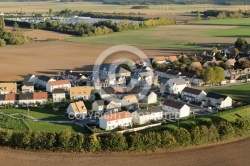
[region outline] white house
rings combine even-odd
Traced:
[[[108,87],[104,88],[101,88],[98,93],[99,93],[100,97],[103,99],[107,99],[115,96],[114,88]]]
[[[31,93],[19,94],[19,104],[45,104],[48,100],[48,96],[47,92],[33,92],[35,93]]]
[[[122,104],[121,105],[121,100],[116,98],[111,97],[111,98],[106,99],[106,100],[115,104],[118,106],[118,110],[120,111]]]
[[[132,124],[132,118],[130,113],[125,111],[121,112],[119,112],[110,114],[106,114],[100,118],[99,123],[99,127],[105,130],[112,130],[116,128],[124,126],[125,127],[131,126]]]
[[[72,103],[68,106],[67,111],[68,116],[69,114],[69,118],[84,119],[87,115],[87,110],[85,105],[83,101],[77,101],[79,102]]]
[[[208,106],[213,106],[219,109],[227,108],[231,108],[232,106],[232,98],[231,98],[228,96],[215,93],[211,92],[208,92],[206,98],[206,102],[202,104]]]
[[[160,92],[162,93],[167,92],[165,93],[176,94],[182,93],[181,92],[185,87],[187,87],[187,85],[186,81],[182,78],[172,78],[168,80],[168,82],[167,80],[165,84],[161,84],[160,88]]]
[[[158,102],[157,101],[157,94],[156,93],[152,91],[148,91],[144,96],[143,92],[138,95],[141,97],[142,97],[142,102],[145,103],[150,104]]]
[[[32,82],[23,82],[23,86],[21,87],[22,91],[22,93],[30,93],[34,92],[34,83]]]
[[[161,120],[163,117],[163,111],[161,107],[159,106],[155,106],[145,109],[141,109],[134,112],[133,113],[132,119],[133,123],[138,124],[144,124],[152,122],[150,121],[154,121]]]
[[[37,84],[38,80],[38,78],[33,74],[28,74],[24,79],[23,83],[24,82],[32,82],[33,84]]]
[[[204,101],[206,98],[206,93],[202,90],[192,88],[186,87],[185,87],[181,93],[182,98],[187,101],[193,102],[197,102],[201,103],[203,99]]]
[[[178,101],[172,100],[168,100],[170,99],[166,100],[165,100],[162,106],[163,112],[164,115],[167,116],[174,116],[176,118],[180,118],[185,117],[190,115],[190,107],[188,106],[184,103]]]
[[[125,95],[121,101],[122,107],[124,107],[129,110],[134,110],[138,108],[139,106],[138,100],[137,99],[135,95],[127,95],[126,97]]]
[[[56,80],[50,77],[46,76],[38,76],[37,83],[37,85],[41,87],[46,88],[47,83],[49,82],[56,81]]]
[[[64,89],[66,91],[68,91],[70,89],[71,85],[70,81],[68,80],[59,80],[55,81],[51,81],[46,84],[46,90],[47,92],[51,92],[55,89],[59,89],[57,88]]]
[[[59,89],[54,89],[52,93],[53,101],[54,102],[62,102],[62,100],[66,99],[65,94],[65,89],[63,89],[57,88]]]

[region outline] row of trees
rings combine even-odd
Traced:
[[[184,147],[192,145],[200,145],[210,143],[214,143],[221,140],[225,140],[244,135],[250,134],[250,124],[249,119],[241,119],[232,124],[225,121],[221,121],[218,126],[212,124],[208,127],[204,125],[200,126],[196,126],[190,129],[181,128],[171,131],[163,130],[165,131],[140,133],[136,132],[124,135],[118,133],[114,133],[107,135],[100,136],[92,135],[85,136],[82,134],[72,134],[69,130],[65,130],[59,133],[49,133],[26,131],[28,132],[15,132],[8,130],[0,130],[0,145],[5,146],[10,146],[16,148],[39,150],[59,151],[76,152],[86,151],[90,152],[109,151],[139,151],[154,150],[158,148]]]
[[[15,28],[11,31],[10,32],[5,29],[5,22],[3,17],[0,17],[0,47],[2,47],[6,45],[6,44],[13,45],[18,45],[27,44],[29,41],[28,37],[26,37],[20,29],[19,29],[17,24],[15,22],[14,27]]]
[[[209,19],[220,19],[235,18],[240,18],[249,17],[249,11],[241,11],[243,10],[235,11],[219,10],[208,10],[203,12],[204,16],[205,16]]]

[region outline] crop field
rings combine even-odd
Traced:
[[[213,92],[227,95],[234,99],[235,99],[249,103],[250,103],[250,85],[248,82],[248,84],[232,86],[227,87],[223,87],[211,89],[207,89],[206,92]]]
[[[84,38],[70,38],[66,39],[67,41],[89,43],[115,44],[126,44],[140,46],[150,46],[158,48],[171,48],[186,49],[191,50],[198,49],[202,50],[205,47],[210,47],[218,43],[227,45],[231,45],[235,42],[238,37],[243,37],[250,41],[250,36],[246,34],[250,34],[250,30],[248,27],[238,26],[218,26],[196,25],[173,25],[169,26],[164,26],[145,29],[138,30],[134,31],[128,31],[119,33],[115,33],[103,36],[99,36]]]
[[[235,25],[240,26],[250,26],[250,18],[240,18],[236,19],[225,19],[209,20],[203,20],[195,22],[191,22],[190,24],[203,25],[228,25],[237,26]]]
[[[0,2],[1,3],[0,8],[0,12],[17,12],[15,11],[22,12],[30,13],[35,12],[40,12],[47,13],[50,8],[54,11],[57,11],[62,10],[67,8],[73,10],[82,10],[88,12],[88,11],[97,12],[125,12],[123,13],[135,12],[146,13],[150,15],[159,14],[172,14],[185,13],[193,11],[198,11],[196,10],[202,11],[210,9],[227,10],[237,10],[242,9],[242,5],[236,6],[215,5],[209,4],[205,4],[183,5],[177,5],[173,4],[163,5],[148,5],[150,9],[129,9],[134,5],[111,5],[103,4],[99,2],[65,2],[53,1],[50,1],[46,2]],[[245,7],[244,5],[243,10]]]

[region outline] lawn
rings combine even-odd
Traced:
[[[202,25],[232,25],[237,26],[235,25],[240,26],[250,26],[250,18],[241,18],[237,19],[225,19],[209,20],[204,20],[193,22],[189,23],[191,24]]]
[[[208,125],[208,126],[212,124],[218,124],[223,120],[230,122],[235,122],[237,118],[238,119],[241,118],[246,119],[244,118],[249,118],[250,112],[250,105],[242,107],[232,109],[227,111],[219,112],[218,114],[214,114],[205,116],[195,116],[193,115],[187,118],[184,118],[179,121],[179,126],[187,129],[191,129],[193,126],[200,125]],[[167,124],[155,127],[140,131],[141,132],[155,131],[172,130],[178,129],[178,122],[174,123],[167,123]]]
[[[218,88],[210,89],[206,89],[206,92],[213,92],[227,95],[234,99],[235,99],[246,102],[246,103],[250,103],[250,85],[249,83],[247,84],[232,86],[227,86]]]
[[[31,116],[37,119],[44,120],[58,120],[62,121],[64,120],[68,120],[67,116],[63,113],[54,111],[50,108],[36,108],[32,107],[34,108],[29,108],[30,112],[29,110],[30,117]],[[22,113],[28,115],[28,111],[26,107],[26,109],[21,109],[23,108],[17,109],[13,108],[11,109],[3,109],[0,111],[4,113],[11,114]],[[65,112],[66,114],[66,109]]]
[[[250,34],[250,28],[245,27],[243,26],[239,27],[233,26],[219,26],[209,25],[211,26],[203,25],[171,25],[167,26],[163,26],[151,28],[147,28],[138,30],[114,33],[107,35],[101,36],[69,38],[65,40],[67,41],[74,42],[91,43],[95,44],[96,43],[117,45],[122,44],[126,45],[143,46],[147,47],[148,46],[158,48],[173,48],[194,50],[207,48],[211,48],[212,45],[220,43],[222,45],[232,45],[236,41],[238,37],[245,37],[250,43],[250,36],[245,34]]]
[[[0,128],[4,129],[8,129],[16,131],[24,131],[28,130],[28,128],[24,122],[23,121],[23,120],[14,119],[12,118],[0,115]]]

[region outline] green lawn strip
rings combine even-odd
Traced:
[[[242,85],[228,86],[217,88],[206,89],[205,91],[208,92],[213,92],[222,94],[227,95],[234,99],[242,101],[248,103],[250,103],[250,84],[244,84]]]
[[[250,26],[250,18],[238,18],[233,19],[224,19],[208,20],[203,20],[194,22],[190,22],[190,24],[201,25],[231,25],[246,26]]]

